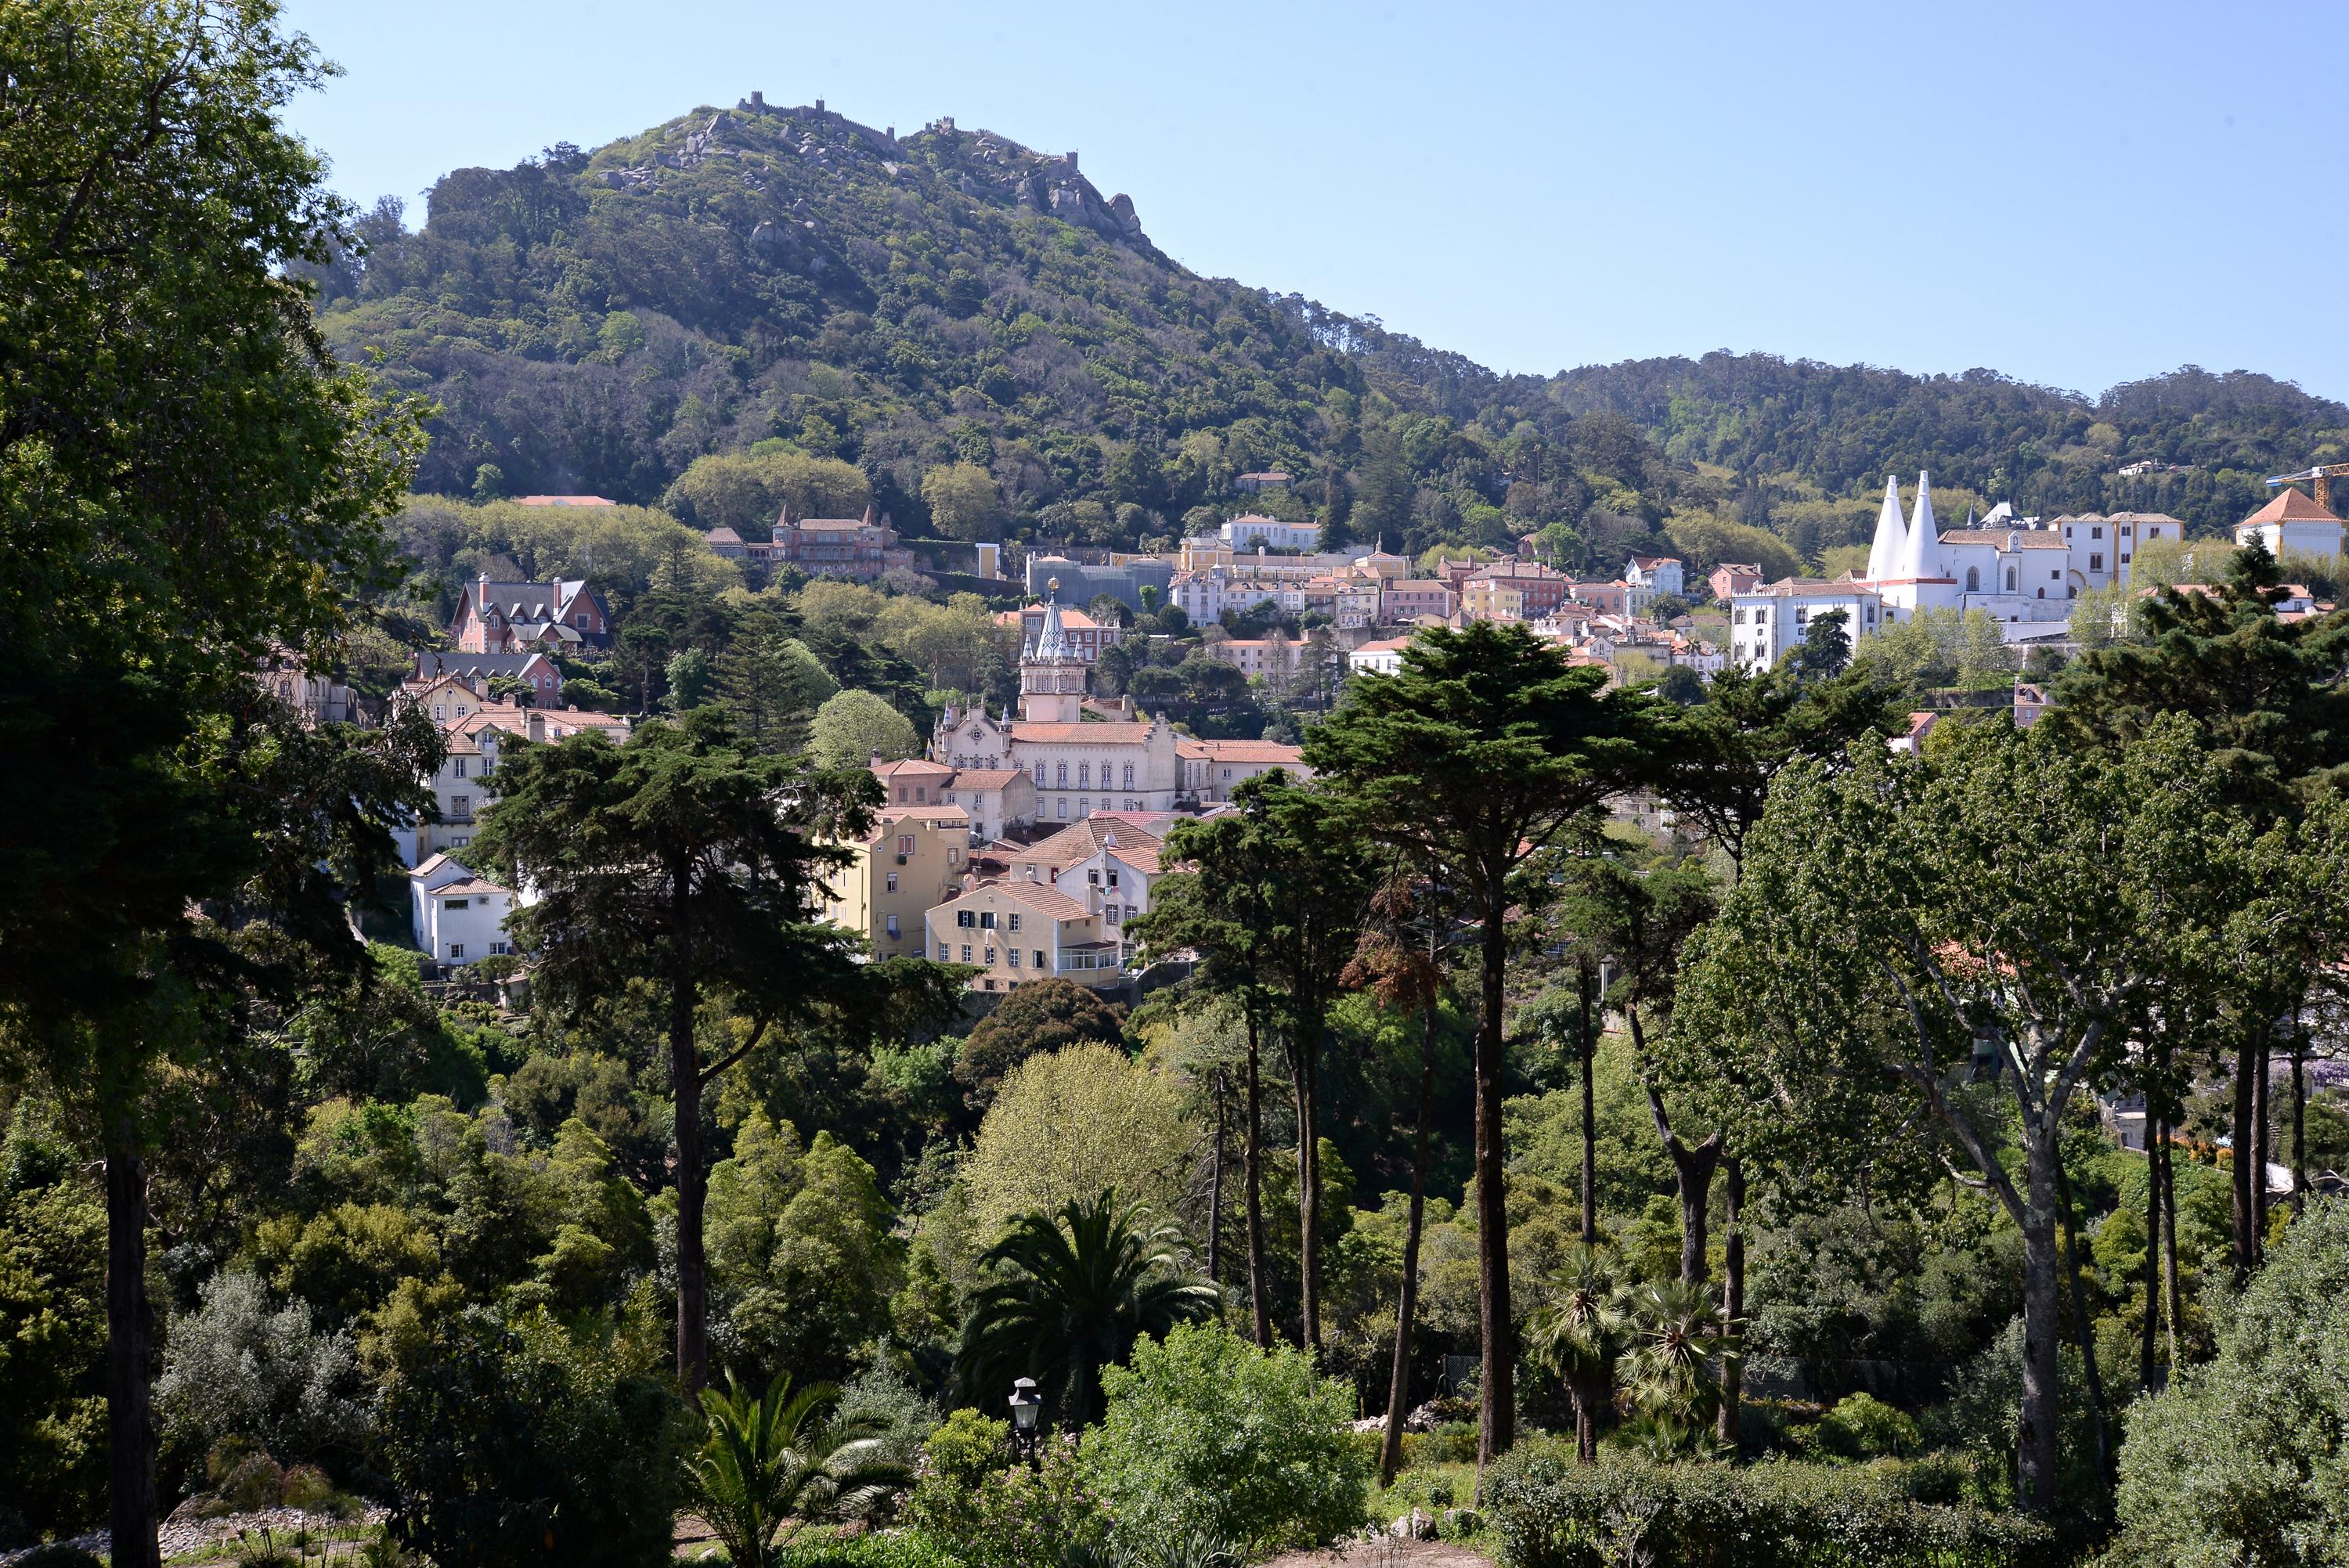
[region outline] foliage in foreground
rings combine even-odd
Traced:
[[[1131,1367],[1107,1368],[1102,1377],[1107,1408],[1101,1427],[1087,1437],[1083,1458],[1118,1523],[1118,1537],[1216,1536],[1261,1552],[1325,1542],[1351,1531],[1363,1520],[1371,1458],[1347,1428],[1356,1410],[1351,1388],[1317,1374],[1311,1356],[1283,1344],[1262,1351],[1218,1325],[1177,1326],[1161,1341],[1137,1344]]]
[[[2123,1539],[2108,1561],[2176,1568],[2227,1564],[2306,1565],[2349,1561],[2349,1202],[2321,1202],[2296,1223],[2238,1301],[2218,1312],[2218,1356],[2129,1414],[2117,1502]]]
[[[1889,1464],[1848,1469],[1774,1461],[1743,1468],[1718,1464],[1662,1465],[1615,1456],[1596,1466],[1578,1466],[1571,1442],[1537,1438],[1521,1443],[1485,1473],[1484,1496],[1497,1528],[1507,1568],[1596,1568],[1604,1563],[1644,1563],[1659,1568],[1733,1563],[1745,1568],[1994,1568],[2037,1560],[2051,1543],[2047,1531],[2033,1522],[1926,1498],[1946,1496],[1951,1477],[1936,1469]]]
[[[1042,1568],[1088,1552],[1107,1551],[1110,1520],[1071,1442],[1056,1438],[1045,1439],[1036,1466],[1010,1461],[1009,1422],[988,1419],[973,1409],[960,1409],[934,1433],[925,1450],[922,1476],[905,1509],[905,1522],[952,1552],[968,1568]]]
[[[704,1445],[688,1465],[689,1495],[727,1550],[734,1568],[771,1568],[777,1550],[814,1518],[859,1516],[882,1504],[909,1476],[882,1454],[879,1439],[866,1422],[830,1418],[840,1398],[839,1389],[821,1383],[793,1390],[787,1374],[777,1378],[763,1396],[732,1380],[726,1390],[703,1389],[700,1398],[709,1425]]]

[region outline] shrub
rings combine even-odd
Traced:
[[[955,1412],[926,1445],[922,1476],[904,1511],[905,1522],[970,1568],[1059,1568],[1065,1555],[1107,1548],[1110,1517],[1067,1441],[1048,1440],[1036,1468],[1009,1460],[1009,1425],[965,1409]]]
[[[2109,1561],[2160,1565],[2337,1562],[2349,1548],[2349,1202],[2320,1201],[2290,1227],[2267,1264],[2236,1301],[2214,1303],[2217,1357],[2129,1411],[2121,1455],[2117,1511],[2123,1538]]]
[[[240,1271],[219,1274],[202,1286],[197,1311],[175,1318],[157,1396],[166,1448],[183,1456],[207,1452],[226,1437],[247,1439],[285,1460],[354,1452],[366,1429],[366,1409],[355,1398],[357,1366],[347,1334],[315,1332],[309,1305],[298,1300],[273,1310],[264,1283],[254,1274]]]
[[[1821,1418],[1814,1431],[1820,1449],[1838,1459],[1860,1460],[1902,1456],[1914,1451],[1920,1440],[1918,1425],[1911,1417],[1862,1391],[1847,1396]]]
[[[1903,1466],[1837,1467],[1775,1461],[1742,1468],[1715,1464],[1661,1465],[1614,1456],[1595,1466],[1578,1465],[1570,1440],[1535,1439],[1521,1443],[1486,1471],[1484,1496],[1511,1568],[1596,1568],[1599,1563],[1640,1561],[1658,1568],[1709,1568],[1728,1560],[1746,1568],[2002,1568],[2045,1548],[2046,1529],[2033,1522],[1962,1506],[1936,1506],[1917,1501]],[[1727,1542],[1735,1542],[1733,1559],[1722,1555]]]
[[[805,1542],[795,1545],[781,1557],[781,1568],[962,1568],[960,1562],[931,1540],[916,1532],[902,1530],[885,1532],[843,1541]]]
[[[375,1458],[395,1490],[388,1535],[444,1568],[666,1568],[671,1555],[671,1519],[680,1497],[684,1413],[657,1369],[658,1340],[590,1330],[575,1340],[541,1313],[510,1328],[476,1312],[442,1326],[428,1357],[391,1384],[384,1395]]]
[[[1262,1351],[1218,1325],[1177,1326],[1163,1341],[1137,1343],[1131,1367],[1103,1371],[1106,1415],[1085,1446],[1085,1459],[1119,1524],[1121,1537],[1169,1539],[1181,1535],[1212,1535],[1261,1551],[1326,1542],[1364,1522],[1371,1461],[1350,1429],[1355,1400],[1345,1384],[1318,1376],[1309,1355],[1285,1346]]]

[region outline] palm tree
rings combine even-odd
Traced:
[[[1721,1392],[1712,1368],[1738,1357],[1738,1339],[1702,1285],[1678,1279],[1640,1286],[1629,1296],[1632,1346],[1622,1367],[1626,1386],[1651,1426],[1700,1432],[1713,1415]]]
[[[1148,1228],[1148,1212],[1139,1205],[1120,1209],[1111,1190],[1092,1200],[1070,1200],[1055,1215],[1031,1212],[1014,1220],[1010,1231],[982,1257],[982,1266],[1005,1270],[1005,1275],[978,1292],[964,1324],[956,1364],[965,1399],[991,1409],[1019,1376],[1033,1377],[1062,1426],[1076,1429],[1098,1413],[1100,1368],[1126,1361],[1137,1338],[1213,1315],[1220,1295],[1216,1286],[1193,1280],[1178,1251],[1179,1233],[1171,1225]]]
[[[761,1397],[730,1377],[726,1393],[706,1388],[699,1394],[709,1422],[703,1449],[688,1462],[688,1483],[697,1507],[726,1548],[735,1568],[771,1568],[780,1558],[780,1549],[806,1522],[818,1516],[855,1517],[912,1480],[909,1470],[883,1457],[875,1424],[862,1419],[827,1420],[840,1391],[824,1383],[792,1391],[784,1373]]]
[[[1588,1245],[1578,1245],[1551,1279],[1552,1303],[1536,1313],[1527,1327],[1527,1347],[1561,1378],[1575,1406],[1578,1458],[1584,1464],[1595,1463],[1598,1415],[1612,1406],[1618,1365],[1630,1346],[1632,1319],[1620,1287],[1616,1284],[1600,1253]]]

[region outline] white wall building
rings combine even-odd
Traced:
[[[2343,553],[2344,521],[2303,492],[2287,486],[2271,501],[2234,529],[2238,546],[2248,544],[2254,536],[2261,540],[2271,554],[2280,558],[2286,552],[2329,559]]]
[[[1391,675],[1400,673],[1402,653],[1408,643],[1408,638],[1370,640],[1357,645],[1347,656],[1350,674],[1375,674]]]
[[[1837,609],[1845,612],[1845,634],[1853,644],[1890,619],[1889,609],[1876,589],[1853,581],[1787,579],[1735,595],[1732,601],[1729,658],[1742,667],[1758,670],[1774,666],[1787,651],[1804,644],[1811,621]]]
[[[1631,592],[1631,614],[1641,614],[1655,596],[1661,594],[1684,595],[1684,564],[1679,558],[1631,556],[1622,581]]]
[[[1257,514],[1247,514],[1226,521],[1218,531],[1223,542],[1237,550],[1261,548],[1288,551],[1318,550],[1321,531],[1318,522],[1294,523]]]
[[[471,869],[443,852],[431,856],[409,872],[412,935],[417,948],[439,962],[461,965],[512,952],[505,923],[518,905],[512,891],[476,875]]]

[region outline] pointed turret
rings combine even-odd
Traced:
[[[1884,500],[1871,548],[1867,572],[1868,581],[1881,582],[1897,575],[1905,548],[1906,533],[1898,495],[1897,481],[1889,475]]]
[[[1895,576],[1912,581],[1930,581],[1943,578],[1938,537],[1938,529],[1932,510],[1929,476],[1920,470],[1916,503],[1909,521],[1900,568]]]

